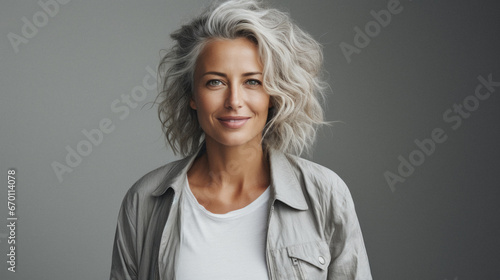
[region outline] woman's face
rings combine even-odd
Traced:
[[[207,142],[214,141],[226,146],[236,146],[259,143],[261,139],[262,132],[267,120],[268,110],[271,106],[270,97],[264,90],[263,85],[262,66],[256,44],[245,38],[232,39],[234,40],[218,39],[208,42],[198,57],[194,75],[194,93],[190,103],[191,108],[197,111],[198,120],[205,134]]]

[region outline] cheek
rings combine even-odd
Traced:
[[[217,108],[217,102],[211,98],[206,98],[199,98],[197,104],[198,108],[202,110],[203,112],[208,113],[215,111]]]
[[[204,120],[209,119],[211,115],[213,115],[216,111],[220,109],[221,107],[219,100],[218,100],[212,96],[200,95],[202,96],[198,96],[196,100],[197,114],[200,121],[203,119]]]
[[[255,98],[252,102],[254,105],[255,110],[259,112],[261,114],[267,114],[268,110],[269,109],[271,105],[270,100],[270,96],[266,94],[264,95],[263,93],[263,95],[256,97]]]

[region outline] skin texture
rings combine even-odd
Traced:
[[[272,107],[269,94],[264,90],[262,83],[262,66],[257,47],[253,42],[245,38],[231,39],[213,39],[206,45],[198,58],[194,76],[194,93],[189,106],[197,112],[198,120],[206,136],[206,153],[197,158],[188,172],[188,179],[191,190],[200,204],[213,213],[226,213],[243,207],[249,204],[259,196],[269,186],[269,163],[263,152],[260,142],[268,114],[268,110]],[[219,118],[228,116],[241,116],[249,118],[241,128],[228,128],[221,123]]]

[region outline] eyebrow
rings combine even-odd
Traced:
[[[210,74],[219,76],[227,78],[227,75],[224,73],[212,71],[210,71],[203,74],[202,77],[206,75],[210,75]],[[242,76],[246,77],[247,76],[258,75],[262,75],[262,72],[246,72],[248,73],[244,73]]]

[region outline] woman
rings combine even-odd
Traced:
[[[185,158],[168,164],[145,175],[126,193],[119,216],[113,252],[111,279],[353,279],[370,280],[371,276],[366,252],[351,196],[343,181],[331,170],[297,156],[313,144],[317,127],[324,123],[320,103],[324,86],[318,76],[321,70],[322,54],[319,44],[310,36],[294,25],[286,14],[276,10],[263,8],[259,1],[229,1],[212,7],[171,35],[176,44],[165,56],[160,65],[163,81],[163,90],[160,94],[159,115],[168,142],[174,152],[182,154]]]

